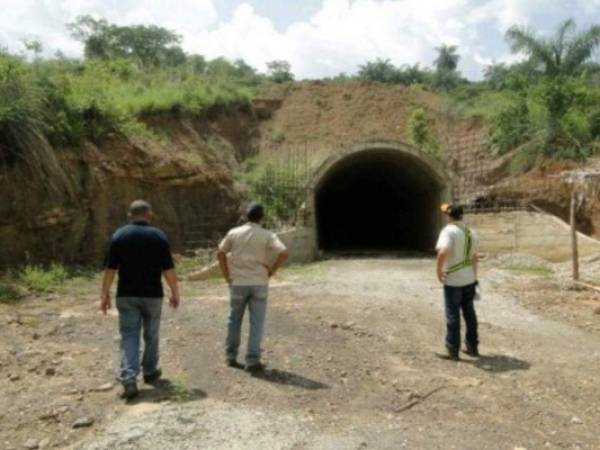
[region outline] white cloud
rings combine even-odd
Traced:
[[[60,48],[68,54],[81,54],[81,46],[69,37],[64,24],[81,14],[92,14],[120,24],[140,23],[155,24],[177,31],[184,37],[183,46],[187,51],[203,54],[211,58],[224,56],[230,59],[241,58],[261,70],[266,70],[266,62],[276,59],[289,60],[298,78],[331,76],[343,71],[354,72],[360,64],[379,58],[390,58],[394,64],[416,64],[430,67],[435,57],[435,48],[443,43],[457,45],[462,56],[458,69],[471,78],[479,78],[484,65],[492,61],[513,61],[516,57],[510,54],[502,38],[507,28],[515,24],[528,25],[546,31],[552,31],[556,24],[572,14],[578,22],[585,23],[600,15],[600,0],[442,0],[323,0],[322,8],[309,19],[295,22],[282,31],[270,18],[259,15],[248,0],[239,4],[228,21],[218,20],[215,4],[217,0],[0,0],[0,45],[7,45],[13,50],[22,48],[20,39],[40,36],[51,51]]]
[[[403,0],[399,1],[385,0],[325,0],[322,9],[308,21],[295,23],[283,32],[279,32],[268,18],[258,16],[250,4],[243,4],[237,9],[231,22],[222,24],[212,31],[203,33],[189,48],[212,57],[223,54],[232,57],[241,57],[263,70],[267,61],[275,59],[289,59],[295,73],[301,77],[317,77],[336,74],[342,71],[354,71],[358,65],[378,57],[389,58],[396,64],[430,64],[433,59],[433,48],[444,42],[461,46],[465,36],[470,34],[462,20],[458,19],[465,12],[467,0]]]
[[[74,20],[79,15],[90,14],[97,17],[103,17],[114,23],[124,24],[131,23],[156,24],[176,30],[185,37],[192,35],[216,22],[217,14],[212,0],[179,0],[171,2],[162,0],[8,0],[0,0],[0,45],[8,47],[14,51],[22,50],[21,40],[25,39],[38,38],[42,40],[49,54],[59,49],[70,55],[81,55],[81,46],[70,38],[64,24]]]

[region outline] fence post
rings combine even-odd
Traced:
[[[570,208],[570,219],[571,233],[572,255],[572,260],[573,280],[578,282],[579,278],[579,272],[578,249],[576,222],[577,196],[575,183],[573,183],[572,188]]]

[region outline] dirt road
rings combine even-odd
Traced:
[[[518,301],[524,285],[509,271],[487,268],[483,275],[484,299],[478,304],[482,358],[464,358],[458,364],[438,359],[433,354],[443,350],[444,324],[440,289],[432,272],[432,259],[337,259],[287,270],[272,285],[264,346],[270,370],[259,378],[224,366],[222,352],[228,293],[220,283],[185,283],[185,304],[178,312],[164,311],[162,363],[167,382],[157,389],[146,387],[136,404],[125,405],[115,399],[118,389],[102,385],[111,380],[116,366],[116,320],[100,318],[95,310],[94,279],[71,288],[69,295],[82,298],[74,307],[72,297],[31,300],[16,308],[1,306],[3,345],[0,355],[0,376],[8,380],[0,389],[4,399],[0,447],[20,449],[28,441],[47,447],[82,449],[403,449],[600,449],[597,426],[600,422],[600,334],[568,322],[535,315]],[[72,429],[73,422],[84,417],[95,420],[91,428]]]

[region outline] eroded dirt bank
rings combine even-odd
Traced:
[[[145,198],[153,204],[157,222],[168,232],[175,250],[181,250],[193,231],[196,239],[210,239],[212,233],[221,232],[236,222],[241,195],[235,180],[235,172],[241,159],[252,147],[254,114],[248,109],[201,118],[185,117],[169,114],[144,119],[156,137],[133,139],[115,136],[99,144],[84,142],[80,148],[52,148],[47,144],[38,161],[18,161],[13,165],[0,167],[0,242],[0,266],[10,267],[19,263],[57,261],[72,263],[99,264],[107,239],[114,228],[126,221],[127,205],[136,198]]]
[[[30,438],[49,447],[81,449],[203,449],[350,449],[354,448],[395,449],[596,449],[600,447],[596,426],[600,419],[600,394],[597,388],[600,340],[600,316],[592,314],[598,296],[558,290],[554,278],[505,270],[487,264],[482,277],[485,297],[479,307],[483,358],[453,363],[437,359],[433,354],[442,349],[444,327],[440,289],[435,280],[430,259],[378,259],[333,260],[284,271],[272,285],[265,348],[270,369],[262,379],[223,365],[222,352],[228,293],[220,282],[184,283],[184,306],[177,312],[165,311],[162,338],[162,364],[168,383],[157,389],[145,387],[141,399],[131,406],[116,400],[117,386],[104,386],[113,379],[117,360],[116,318],[101,319],[96,310],[96,280],[75,281],[59,298],[26,300],[21,306],[0,307],[2,342],[0,376],[7,381],[0,386],[3,402],[0,441],[6,448],[21,448]],[[568,309],[554,309],[546,316],[547,296],[561,296]],[[72,429],[74,422],[82,418],[93,418],[92,428]],[[580,311],[578,316],[564,311]]]

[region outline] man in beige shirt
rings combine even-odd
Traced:
[[[226,341],[226,360],[230,367],[242,367],[236,360],[241,338],[241,329],[244,313],[247,305],[250,315],[250,330],[246,358],[246,370],[253,373],[261,371],[265,368],[261,361],[261,344],[264,328],[269,279],[287,259],[288,253],[285,246],[274,233],[263,228],[260,223],[264,215],[264,210],[261,204],[253,203],[247,209],[247,223],[229,231],[219,246],[218,253],[219,264],[223,275],[230,287],[230,312],[228,320],[228,333]]]

